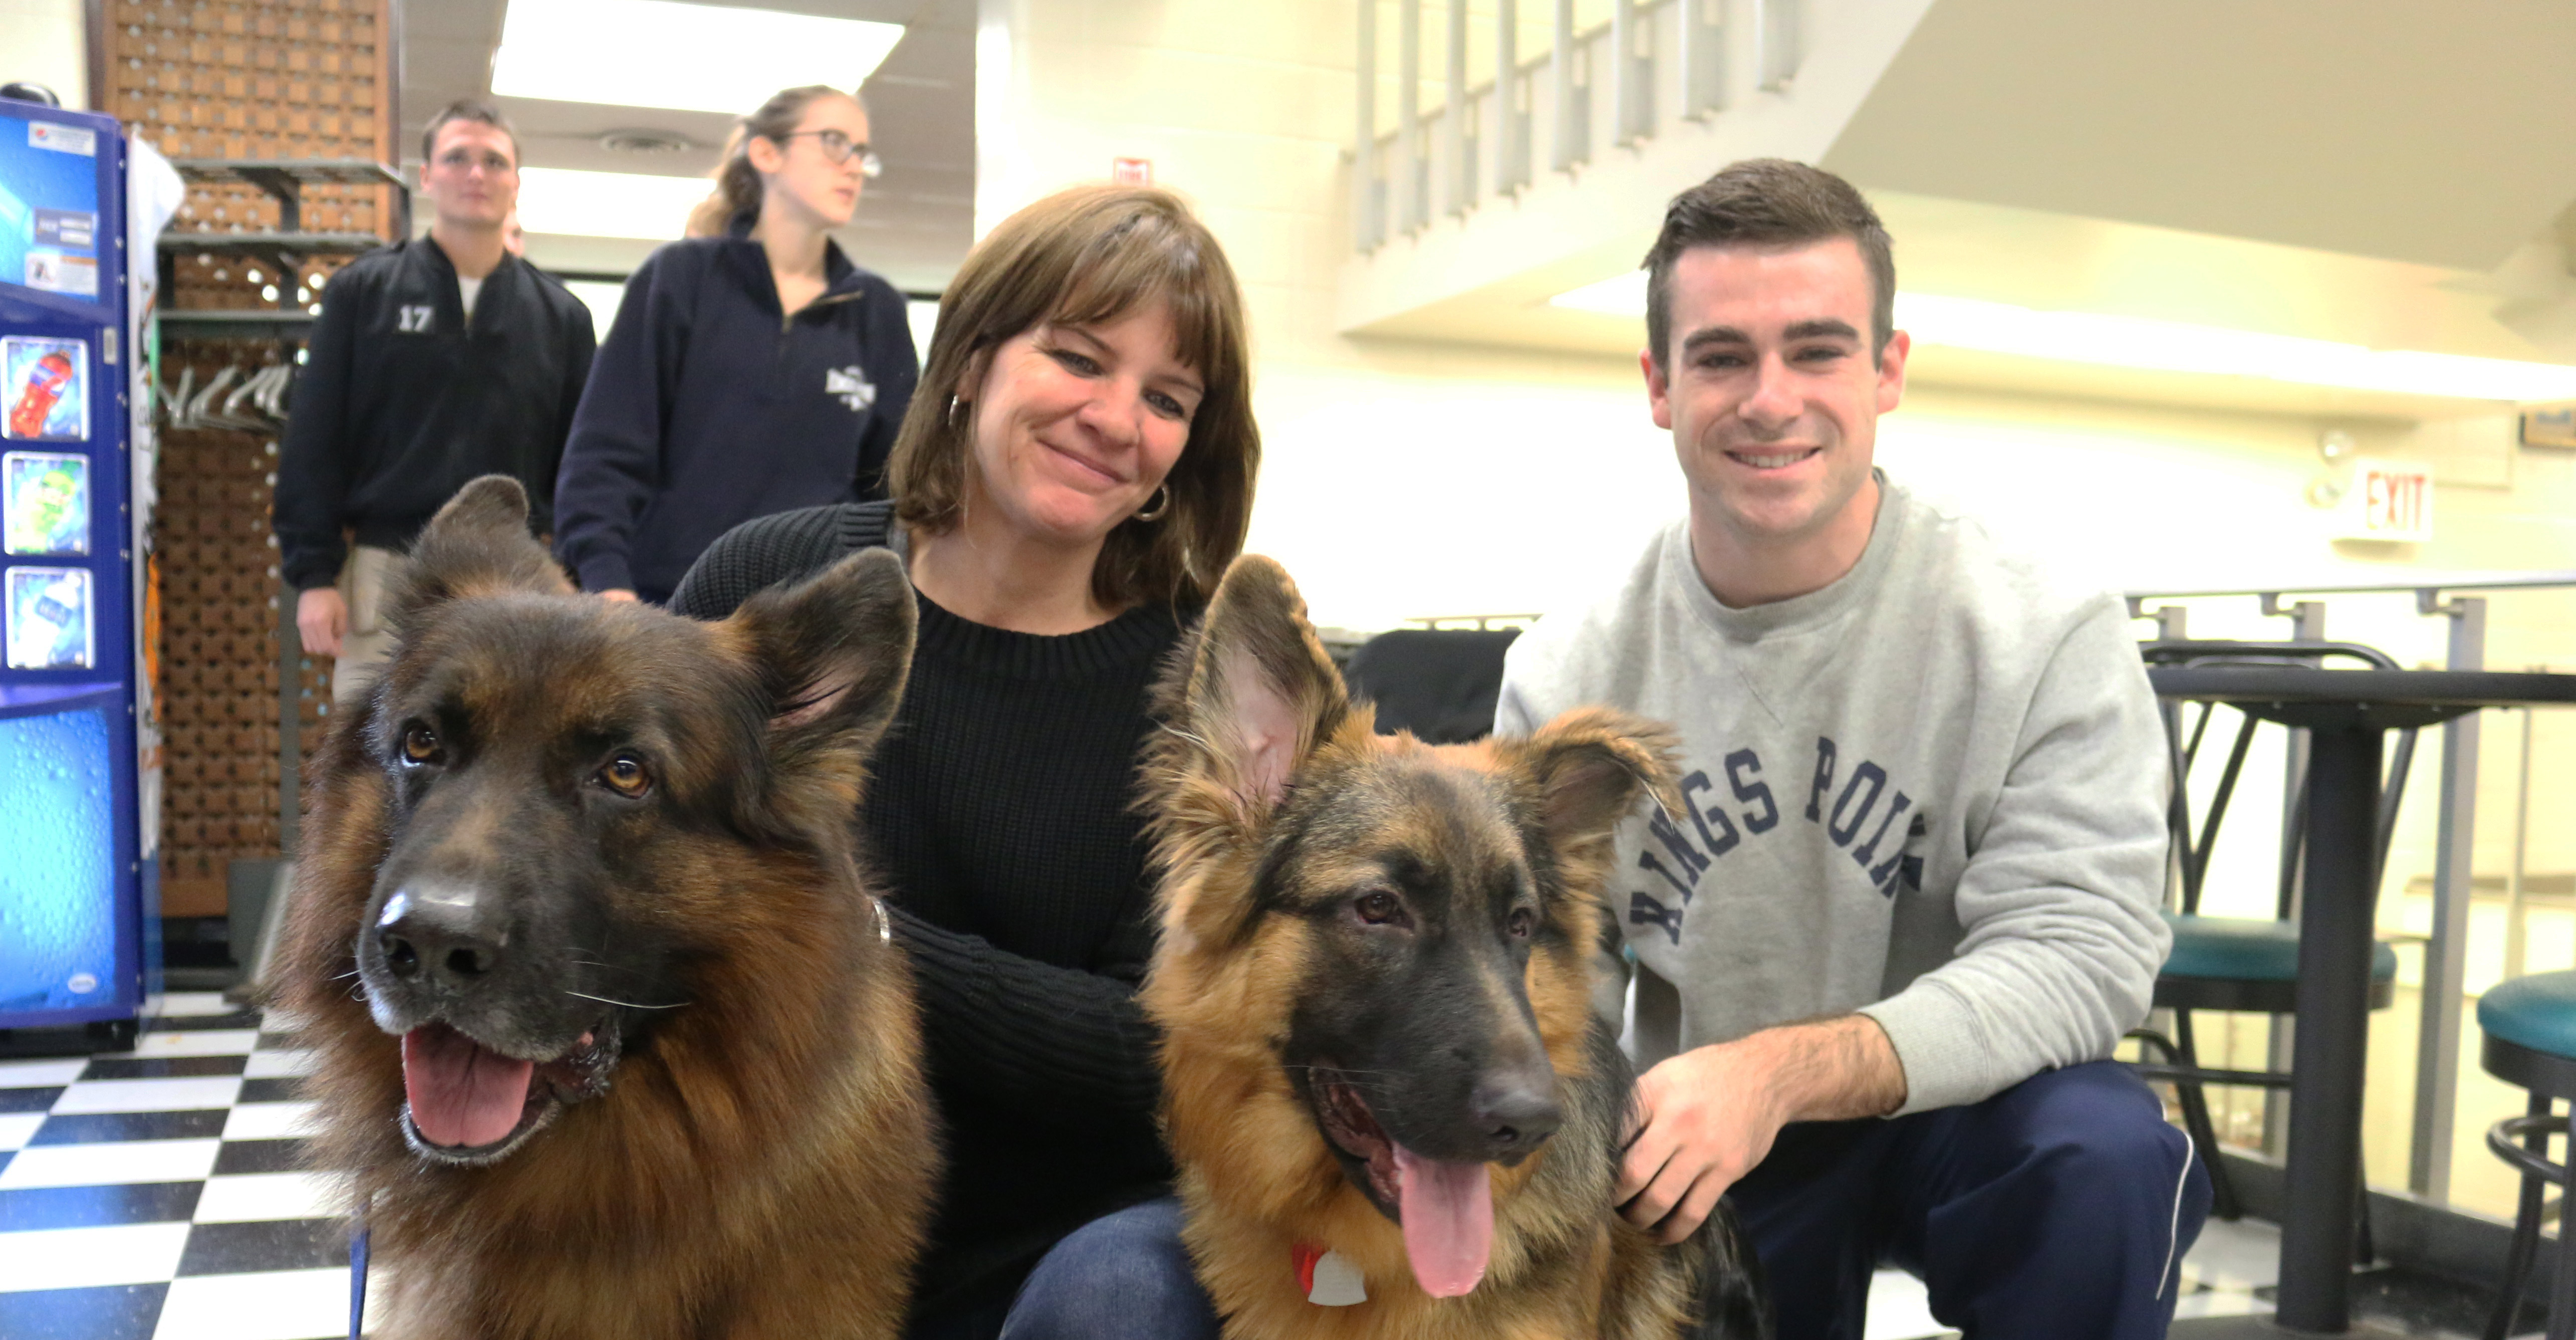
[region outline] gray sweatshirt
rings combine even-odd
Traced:
[[[2043,1070],[2102,1058],[2144,1017],[2170,935],[2161,918],[2167,773],[2163,732],[2121,600],[2054,581],[2037,561],[2005,550],[1974,522],[1925,503],[1883,479],[1879,516],[1862,560],[1834,584],[1795,599],[1738,610],[1721,606],[1698,576],[1680,521],[1650,544],[1621,587],[1586,610],[1549,616],[1510,649],[1496,732],[1522,735],[1575,706],[1603,702],[1671,723],[1679,731],[1685,818],[1640,812],[1622,828],[1608,901],[1647,977],[1639,981],[1633,1049],[1643,1062],[1786,1022],[1858,1010],[1882,1024],[1906,1073],[1905,1113],[1979,1101]]]

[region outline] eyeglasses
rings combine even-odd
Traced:
[[[854,142],[838,129],[799,130],[775,138],[782,143],[801,136],[814,136],[827,159],[836,165],[848,163],[856,154],[862,178],[873,180],[881,175],[882,163],[866,142]]]

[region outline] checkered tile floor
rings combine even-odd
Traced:
[[[157,1001],[132,1052],[83,1058],[0,1060],[0,1340],[305,1340],[346,1335],[349,1286],[345,1232],[330,1207],[327,1179],[299,1167],[305,1105],[295,1094],[307,1058],[212,994],[175,994]]]
[[[308,1059],[214,994],[174,994],[156,1001],[133,1052],[64,1059],[0,1060],[0,1340],[319,1340],[346,1335],[348,1299],[347,1241],[323,1176],[300,1169],[305,1110],[295,1091]],[[2269,1311],[2254,1290],[2271,1282],[2277,1238],[2267,1227],[2211,1223],[2186,1261],[2182,1317]],[[1951,1334],[1931,1317],[1920,1283],[1892,1269],[1874,1279],[1867,1340],[1902,1340]]]

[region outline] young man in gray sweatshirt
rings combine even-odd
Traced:
[[[1585,610],[1549,617],[1510,650],[1496,732],[1525,734],[1571,706],[1610,702],[1676,726],[1686,815],[1636,815],[1622,831],[1611,900],[1638,972],[1632,1031],[1644,1125],[1624,1164],[1625,1214],[1678,1241],[1730,1190],[1758,1243],[1775,1291],[1782,1339],[1859,1337],[1871,1269],[1892,1261],[1924,1277],[1937,1318],[1983,1340],[2162,1336],[2174,1308],[2178,1262],[2207,1212],[2207,1177],[2147,1086],[2107,1056],[2145,1011],[2169,938],[2161,919],[2166,761],[2154,703],[2119,599],[2065,585],[1964,518],[1917,498],[1873,469],[1875,420],[1899,404],[1909,339],[1892,328],[1894,276],[1887,234],[1860,193],[1830,173],[1776,159],[1738,163],[1675,199],[1651,254],[1645,381],[1655,423],[1670,430],[1688,488],[1688,515],[1650,543],[1621,586]]]

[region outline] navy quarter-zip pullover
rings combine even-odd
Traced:
[[[718,536],[745,520],[782,511],[880,497],[883,466],[918,379],[918,367],[902,297],[886,280],[849,262],[836,245],[826,244],[826,292],[791,318],[785,317],[764,249],[748,236],[751,215],[738,215],[726,237],[685,239],[658,248],[633,275],[574,417],[555,492],[557,552],[586,590],[631,589],[647,601],[663,602],[700,553]]]

